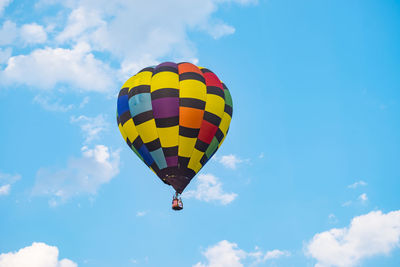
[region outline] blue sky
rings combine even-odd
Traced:
[[[400,266],[400,74],[400,2],[392,0],[334,1],[305,0],[301,1],[277,0],[173,0],[169,1],[43,0],[32,1],[0,0],[0,217],[0,267],[24,267],[193,266],[197,267],[286,266],[344,267],[359,266]],[[122,83],[140,69],[164,61],[190,61],[213,70],[229,88],[235,104],[230,131],[223,145],[187,188],[182,212],[173,212],[170,207],[173,190],[161,182],[128,148],[121,137],[115,122],[116,97]]]

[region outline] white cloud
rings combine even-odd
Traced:
[[[108,124],[105,120],[103,116],[101,114],[95,117],[89,117],[82,115],[78,117],[71,117],[71,122],[80,124],[80,127],[82,131],[85,135],[85,143],[89,143],[94,140],[98,140],[99,138],[100,133],[106,130],[108,126]]]
[[[361,181],[358,181],[350,185],[348,185],[348,188],[350,188],[354,189],[358,187],[365,186],[368,184],[364,181],[360,180]]]
[[[3,14],[4,10],[12,1],[13,0],[0,0],[0,16]]]
[[[55,38],[60,42],[89,42],[96,51],[107,51],[121,60],[121,66],[134,65],[141,65],[135,71],[144,66],[153,64],[158,59],[168,54],[173,54],[175,58],[180,59],[191,60],[195,54],[195,48],[188,36],[188,31],[198,30],[206,32],[215,38],[234,33],[234,28],[213,17],[221,4],[230,2],[244,5],[256,2],[245,0],[240,1],[234,0],[206,0],[202,1],[192,0],[182,1],[178,0],[164,1],[157,0],[141,1],[128,1],[120,0],[112,1],[100,0],[95,2],[91,1],[81,1],[66,5],[71,9],[66,28]],[[142,12],[145,10],[151,10],[151,12]]]
[[[211,27],[210,26],[209,32],[211,36],[215,39],[218,39],[226,35],[230,35],[234,33],[235,32],[235,28],[231,26],[224,23],[218,23],[220,24],[216,24]]]
[[[235,170],[237,168],[238,164],[249,161],[250,160],[245,160],[241,159],[237,156],[232,154],[228,155],[225,155],[221,157],[215,157],[215,159],[225,167],[229,169]]]
[[[106,92],[113,91],[114,84],[109,66],[98,60],[94,56],[90,51],[90,46],[85,43],[79,43],[71,49],[57,48],[48,48],[34,50],[30,55],[20,55],[9,58],[7,67],[2,71],[0,71],[0,80],[4,83],[8,83],[24,84],[30,86],[46,89],[50,89],[59,84],[65,84],[88,91]]]
[[[316,234],[313,238],[307,245],[306,250],[308,254],[317,260],[316,267],[327,267],[331,266],[344,267],[349,267],[357,265],[366,258],[378,255],[387,255],[394,249],[400,247],[400,210],[396,210],[385,214],[380,211],[374,211],[364,215],[358,216],[352,219],[350,226],[345,228],[335,228],[328,231]]]
[[[59,42],[64,42],[70,39],[77,41],[80,37],[84,38],[85,33],[87,34],[86,30],[94,29],[102,26],[106,26],[107,24],[101,17],[101,9],[91,9],[93,8],[88,9],[83,6],[77,6],[70,14],[68,20],[67,25],[64,29],[55,39]]]
[[[241,262],[242,259],[246,258],[247,253],[237,247],[239,246],[235,243],[232,243],[226,240],[222,240],[214,246],[207,249],[203,254],[206,258],[209,264],[198,263],[193,266],[196,267],[242,267],[243,265]]]
[[[147,213],[147,211],[138,211],[136,214],[137,217],[142,217],[146,215]]]
[[[10,184],[7,184],[0,186],[0,196],[4,195],[8,195],[9,194],[11,185]]]
[[[46,42],[47,38],[47,34],[43,27],[43,26],[36,24],[38,23],[25,24],[20,28],[13,22],[9,20],[5,21],[0,29],[0,45],[17,45],[21,40],[25,44],[35,44],[42,43]]]
[[[362,194],[357,198],[363,203],[365,203],[368,199],[367,195],[368,194],[364,193]]]
[[[163,1],[159,0],[137,1],[114,0],[116,1],[100,0],[62,1],[42,0],[34,5],[39,8],[46,5],[61,4],[66,8],[61,14],[67,14],[65,25],[61,25],[61,30],[53,26],[63,21],[54,17],[47,20],[57,22],[44,27],[34,23],[22,26],[20,30],[12,21],[6,21],[0,31],[0,39],[2,44],[11,44],[14,40],[19,38],[24,43],[43,43],[49,46],[32,51],[28,54],[10,57],[6,68],[0,72],[0,81],[4,84],[16,84],[45,89],[51,89],[60,84],[64,84],[87,91],[106,92],[113,92],[118,87],[116,83],[129,77],[145,66],[157,64],[163,57],[167,56],[176,61],[197,61],[195,44],[191,40],[188,33],[195,31],[202,31],[216,38],[235,33],[235,28],[220,20],[216,15],[217,10],[225,4],[232,3],[242,5],[252,4],[258,2],[253,0],[188,0],[184,1],[178,0]],[[47,37],[46,31],[55,33]],[[112,61],[112,68],[108,63]]]
[[[207,259],[207,263],[198,262],[192,267],[244,267],[244,261],[247,260],[249,266],[254,266],[272,259],[277,259],[284,256],[288,256],[291,254],[288,252],[275,249],[275,250],[264,252],[260,251],[256,246],[256,250],[252,252],[247,252],[241,249],[239,249],[237,243],[232,243],[226,240],[222,240],[215,245],[210,247],[202,253]]]
[[[287,251],[283,251],[275,249],[276,250],[268,251],[263,258],[263,261],[271,260],[272,259],[276,259],[285,256],[290,256],[290,253]]]
[[[60,42],[89,42],[95,50],[108,52],[121,60],[122,69],[126,69],[127,65],[141,65],[135,69],[127,68],[135,72],[144,66],[153,64],[159,58],[171,53],[177,58],[184,58],[189,59],[194,57],[194,45],[190,42],[186,32],[189,27],[194,28],[206,23],[208,18],[216,9],[215,1],[209,0],[200,2],[196,1],[183,1],[173,0],[168,2],[153,0],[139,2],[121,1],[104,1],[81,1],[73,7],[66,26],[56,39]],[[142,12],[145,10],[151,10],[151,12]]]
[[[0,254],[0,267],[77,267],[78,265],[74,262],[68,259],[58,260],[59,252],[58,248],[54,246],[50,246],[44,243],[34,242],[32,245],[21,249],[15,252],[4,253]]]
[[[35,23],[31,23],[33,24],[26,24],[22,26],[20,32],[22,40],[27,44],[29,44],[44,43],[47,39],[47,34],[42,26]]]
[[[33,195],[42,195],[51,197],[49,204],[53,206],[57,205],[60,201],[63,202],[74,196],[86,194],[94,195],[102,184],[107,183],[119,173],[119,151],[115,152],[111,152],[108,147],[101,145],[96,145],[92,150],[85,146],[82,149],[82,158],[72,158],[69,160],[66,168],[59,170],[54,170],[46,168],[42,168],[37,172],[35,184],[33,191]]]
[[[0,29],[0,45],[8,45],[12,44],[17,37],[18,35],[18,29],[15,23],[11,21],[7,20],[8,21],[5,21]]]
[[[182,198],[195,198],[202,201],[208,202],[212,201],[216,201],[222,204],[222,205],[226,205],[230,203],[237,197],[237,193],[225,193],[222,188],[222,184],[217,177],[211,174],[201,174],[197,176],[196,181],[197,186],[195,190],[190,190],[183,193]]]
[[[6,63],[11,56],[12,52],[12,50],[9,46],[8,48],[2,49],[0,47],[0,64],[2,64]]]
[[[48,96],[42,95],[38,95],[34,97],[33,102],[38,104],[44,108],[45,110],[59,112],[66,112],[70,110],[75,106],[71,104],[67,105],[65,105],[61,104],[59,99],[53,100],[55,99],[52,99]]]
[[[9,174],[0,172],[0,196],[2,196],[9,195],[9,194],[11,190],[11,185],[20,179],[22,177],[18,174],[13,175]]]

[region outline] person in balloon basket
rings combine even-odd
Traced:
[[[180,197],[179,198],[179,194],[176,192],[177,193],[173,196],[172,205],[172,209],[175,210],[179,210],[183,209],[183,203]]]

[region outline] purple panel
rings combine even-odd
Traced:
[[[169,168],[170,167],[177,166],[178,164],[178,156],[174,156],[170,157],[166,157],[166,161]]]
[[[170,62],[165,62],[160,64],[155,68],[164,67],[162,66],[167,66],[171,67],[178,68],[178,65],[176,63]]]
[[[161,98],[153,100],[152,99],[152,103],[154,118],[163,118],[174,117],[179,115],[179,98],[175,97],[164,97],[166,98]]]

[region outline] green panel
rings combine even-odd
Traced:
[[[212,140],[212,141],[207,149],[205,153],[207,157],[207,158],[211,158],[210,157],[215,151],[218,147],[218,141],[216,137],[215,136]]]

